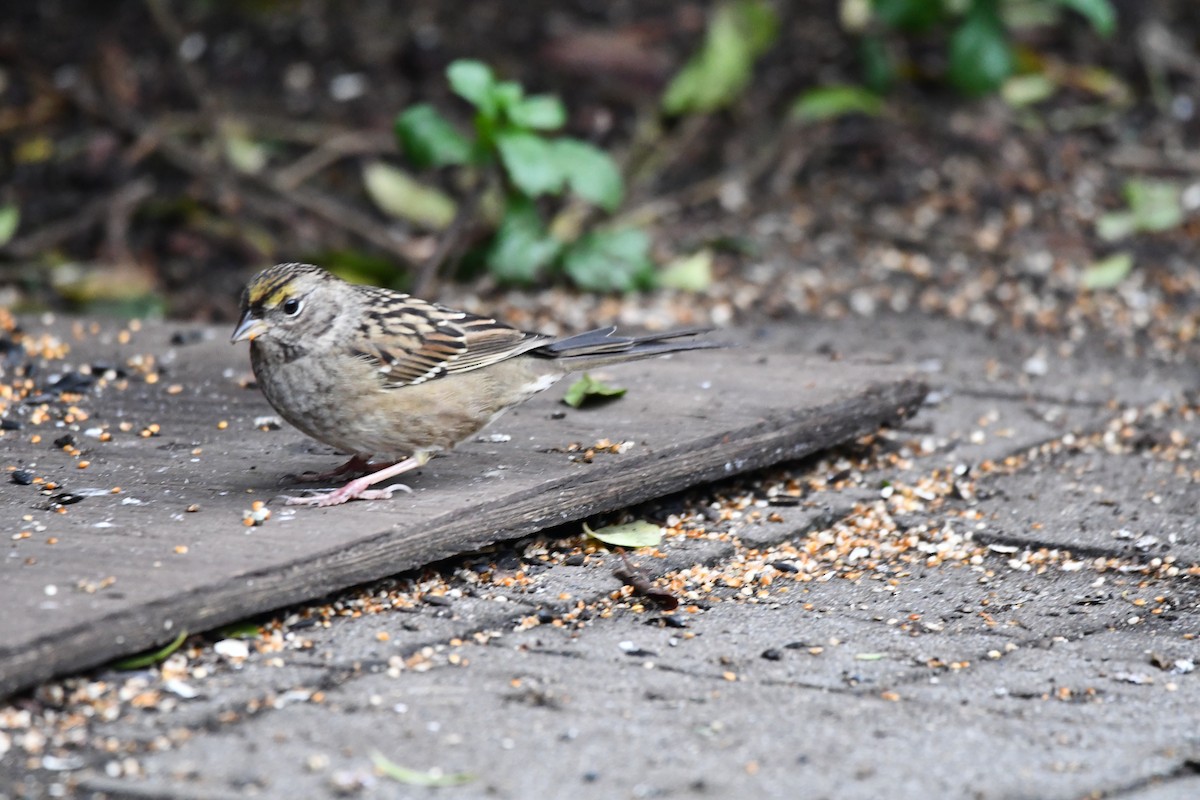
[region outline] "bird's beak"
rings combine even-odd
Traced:
[[[257,337],[267,332],[267,324],[254,316],[252,310],[247,310],[242,317],[231,337],[231,343],[236,343],[245,340],[253,341]]]

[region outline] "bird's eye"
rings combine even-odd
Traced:
[[[281,306],[283,312],[289,316],[294,316],[298,314],[302,307],[302,301],[296,298],[289,298]]]

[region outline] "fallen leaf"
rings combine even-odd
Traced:
[[[655,284],[660,287],[692,292],[706,291],[712,283],[713,278],[712,271],[713,253],[711,249],[706,248],[692,254],[678,258],[666,265],[655,277]]]
[[[1042,73],[1032,73],[1032,74],[1012,76],[1005,81],[1001,87],[1001,96],[1011,107],[1022,107],[1032,105],[1050,98],[1057,90],[1057,85],[1046,75]]]
[[[260,627],[257,623],[247,621],[243,621],[220,627],[213,633],[221,638],[242,639],[256,639],[261,637],[262,631]]]
[[[1091,290],[1112,288],[1119,284],[1131,271],[1133,264],[1133,257],[1129,252],[1121,251],[1088,266],[1082,277],[1081,284],[1084,289]]]
[[[380,209],[390,215],[408,220],[439,231],[449,226],[456,214],[456,205],[453,199],[436,188],[422,184],[404,171],[379,161],[366,164],[363,168],[363,183],[371,198]]]
[[[863,87],[851,85],[832,85],[813,88],[805,92],[792,106],[791,115],[798,120],[809,122],[819,122],[857,113],[869,116],[877,116],[882,112],[884,104],[882,98],[877,94]]]
[[[1179,186],[1170,182],[1150,180],[1129,180],[1125,187],[1125,193],[1130,209],[1135,216],[1137,230],[1149,232],[1165,231],[1179,226],[1183,220],[1183,212],[1181,202],[1181,190]]]
[[[232,133],[227,133],[223,140],[225,158],[237,171],[247,174],[258,174],[265,168],[269,160],[269,150],[265,145],[244,135]]]
[[[636,521],[620,525],[606,526],[594,531],[584,522],[583,529],[588,536],[610,545],[631,548],[649,547],[656,546],[661,543],[663,535],[661,526],[656,525],[647,521]]]
[[[4,206],[0,206],[0,247],[6,245],[13,237],[18,229],[20,218],[20,214],[18,206],[14,204],[9,204]]]
[[[433,769],[424,771],[407,768],[397,764],[386,757],[378,751],[373,751],[370,756],[373,765],[378,773],[399,783],[412,786],[431,787],[438,787],[459,786],[475,780],[475,776],[468,773],[444,773],[439,769]]]
[[[113,669],[125,671],[145,668],[163,661],[182,646],[188,635],[187,630],[180,632],[176,638],[161,648],[114,661],[110,665]]]
[[[563,402],[571,407],[578,408],[588,402],[593,402],[621,397],[626,393],[627,389],[609,386],[585,373],[582,377],[573,383],[568,389],[563,398]]]

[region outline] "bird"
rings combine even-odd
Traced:
[[[685,351],[722,347],[720,343],[694,338],[710,329],[690,329],[636,336],[619,336],[614,325],[560,338],[523,330],[490,317],[452,308],[390,289],[347,282],[317,265],[283,262],[260,271],[248,282],[240,298],[240,316],[230,343],[248,341],[252,369],[264,397],[283,419],[310,437],[351,456],[336,470],[303,476],[316,482],[358,475],[340,488],[319,494],[285,498],[288,504],[328,507],[354,500],[384,500],[405,485],[373,486],[426,464],[434,455],[451,450],[504,413],[573,372]]]

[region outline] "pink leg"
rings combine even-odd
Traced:
[[[369,474],[351,481],[342,487],[330,493],[306,497],[286,497],[287,505],[315,505],[319,507],[333,506],[357,499],[367,500],[388,499],[396,489],[411,491],[408,487],[402,484],[395,484],[379,489],[370,489],[373,485],[426,464],[432,456],[430,452],[417,451],[411,457],[387,466]]]
[[[288,476],[289,479],[299,482],[323,482],[347,475],[353,475],[364,474],[388,466],[393,462],[382,464],[372,464],[369,460],[369,456],[365,456],[356,454],[346,462],[335,469],[323,472],[307,471],[299,475]]]

